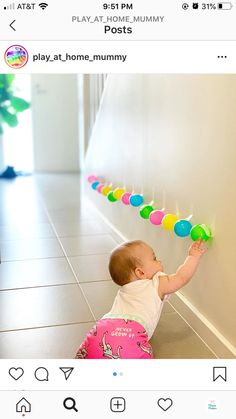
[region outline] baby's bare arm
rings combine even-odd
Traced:
[[[196,270],[199,263],[201,257],[207,250],[204,245],[202,240],[199,239],[193,243],[189,248],[188,255],[184,262],[177,270],[175,274],[163,276],[160,277],[159,282],[158,295],[162,300],[166,294],[169,294],[174,292],[181,288],[188,283],[194,274]]]

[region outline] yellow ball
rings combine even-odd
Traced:
[[[121,196],[125,193],[125,189],[121,188],[117,188],[113,191],[113,195],[117,200],[121,199]]]
[[[104,186],[101,190],[101,194],[105,195],[103,196],[107,196],[107,194],[113,189],[109,186],[108,185]]]
[[[178,216],[174,214],[167,214],[163,217],[162,221],[162,225],[165,230],[169,231],[173,230],[175,224],[178,220]]]

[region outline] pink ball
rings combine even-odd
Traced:
[[[131,193],[127,192],[126,192],[122,195],[121,200],[125,205],[130,205],[130,200],[129,200],[131,195],[132,195]]]
[[[100,194],[102,189],[105,185],[104,183],[100,183],[96,189],[96,192],[97,190]]]
[[[87,179],[89,183],[92,183],[98,180],[98,177],[94,175],[90,175],[90,177],[89,175]]]
[[[155,225],[160,225],[164,216],[165,216],[165,213],[163,211],[159,210],[155,210],[153,211],[152,211],[149,217],[151,223]]]

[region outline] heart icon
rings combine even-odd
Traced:
[[[165,398],[162,398],[158,399],[157,403],[160,408],[164,411],[167,411],[173,404],[173,403],[172,399],[168,398],[164,399]]]
[[[20,367],[16,368],[10,368],[9,370],[9,374],[13,379],[17,380],[23,376],[24,372],[25,371],[21,368]]]

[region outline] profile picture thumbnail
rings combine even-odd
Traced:
[[[5,52],[4,56],[6,64],[10,67],[16,69],[23,68],[21,67],[25,66],[28,60],[28,53],[26,49],[22,46],[18,45],[11,45]]]

